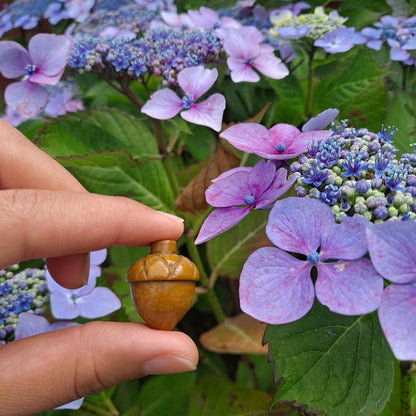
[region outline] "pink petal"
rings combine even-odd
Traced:
[[[368,224],[368,222],[365,218],[358,216],[353,217],[346,217],[341,224],[334,225],[328,233],[322,236],[320,253],[321,259],[333,259],[354,260],[364,256],[367,252],[367,244],[365,231]]]
[[[216,178],[211,181],[213,183],[220,180],[224,179],[233,174],[237,172],[250,172],[252,169],[253,168],[248,166],[244,166],[242,167],[234,168],[222,173]]]
[[[257,30],[254,26],[242,26],[238,28],[230,28],[228,31],[223,43],[224,49],[230,57],[245,59],[245,58],[250,59],[256,57],[260,52],[260,44],[263,39],[261,32]]]
[[[304,198],[290,197],[277,201],[270,212],[268,222],[266,226],[266,234],[273,244],[282,249],[291,252],[299,253],[307,255],[317,250],[321,243],[321,236],[327,233],[335,223],[334,217],[330,208],[323,203],[317,200],[309,198]]]
[[[381,326],[385,335],[396,358],[402,361],[416,361],[416,286],[412,284],[396,285],[394,284],[387,287],[384,292],[378,313]]]
[[[208,27],[212,27],[217,22],[219,17],[217,12],[207,7],[201,6],[199,10],[189,10],[188,13],[189,16],[194,25],[201,28]]]
[[[196,104],[193,104],[189,110],[181,112],[181,117],[187,121],[192,123],[209,127],[216,131],[220,131],[222,126],[223,113],[225,109],[226,105],[225,97],[221,94],[216,93],[207,98],[206,100]]]
[[[271,184],[275,176],[276,172],[276,168],[273,162],[267,162],[262,158],[253,168],[250,173],[248,177],[248,181],[250,190],[252,195],[257,199]]]
[[[244,197],[251,194],[249,183],[249,173],[245,171],[236,171],[223,179],[214,181],[208,188],[205,193],[206,201],[211,205],[215,207],[227,207],[241,205],[247,205],[244,201]]]
[[[21,81],[23,82],[18,82],[8,85],[5,91],[5,100],[8,106],[14,109],[17,109],[21,115],[27,118],[32,118],[38,115],[41,109],[46,105],[49,96],[46,88],[29,81]]]
[[[416,280],[416,250],[415,246],[416,236],[416,223],[408,221],[399,221],[389,222],[391,221],[378,224],[371,224],[366,231],[369,253],[374,266],[379,273],[387,279],[395,283],[408,283]]]
[[[325,263],[319,262],[316,266],[318,270],[318,276],[315,286],[316,296],[321,303],[329,307],[330,310],[336,313],[344,315],[359,315],[369,313],[377,309],[381,301],[383,290],[383,279],[376,271],[369,260],[365,258],[351,261],[341,261],[330,263]]]
[[[286,148],[287,149],[291,147],[293,142],[298,138],[301,133],[299,129],[292,125],[283,123],[278,123],[268,130],[269,134],[269,139],[271,144],[274,148],[281,143],[285,144]]]
[[[218,77],[218,72],[216,68],[212,69],[212,70],[204,68],[203,66],[196,66],[183,69],[178,75],[178,83],[184,93],[192,96],[194,101],[200,97],[212,87]]]
[[[268,53],[263,53],[256,57],[253,62],[253,66],[260,72],[266,76],[275,79],[281,79],[287,76],[289,72],[286,66],[282,63],[280,59],[275,56],[273,52]]]
[[[322,130],[326,128],[339,114],[339,110],[335,108],[330,108],[320,113],[315,117],[311,118],[309,121],[304,124],[302,128],[302,132],[312,131],[317,130]]]
[[[231,77],[232,81],[236,83],[241,82],[258,82],[260,79],[259,75],[253,70],[250,64],[239,58],[229,57],[227,60],[227,64],[231,72]]]
[[[311,309],[314,299],[314,290],[310,275],[311,264],[296,259],[287,253],[275,247],[263,247],[251,254],[244,265],[240,278],[239,296],[241,309],[246,313],[259,320],[271,324],[282,324],[294,321],[304,316]]]
[[[12,41],[0,41],[0,71],[3,76],[10,79],[17,78],[21,76],[25,75],[26,71],[25,69],[28,64],[31,64],[30,57],[28,51],[24,47],[17,43]]]
[[[268,189],[263,193],[260,199],[256,204],[256,209],[261,209],[267,207],[283,195],[290,189],[297,178],[293,175],[291,179],[287,180],[286,179],[287,172],[285,168],[281,168],[276,171],[274,179],[272,183]]]
[[[220,136],[225,139],[236,148],[244,152],[253,153],[266,158],[275,151],[275,150],[269,141],[269,134],[267,130],[263,125],[254,123],[240,123],[230,127],[221,133]]]
[[[251,211],[251,207],[230,207],[226,208],[216,208],[208,215],[203,224],[195,241],[195,244],[201,244],[219,235],[235,226],[238,223]]]
[[[28,47],[31,58],[36,68],[35,74],[30,77],[33,82],[39,82],[52,85],[56,84],[65,69],[70,51],[71,43],[65,35],[58,36],[51,34],[38,34],[31,38]]]
[[[166,88],[161,90],[157,91],[151,95],[150,99],[145,103],[141,110],[142,113],[146,114],[151,117],[162,120],[171,118],[178,114],[183,108],[183,102],[171,89]]]
[[[121,303],[117,296],[109,289],[105,287],[98,286],[89,294],[85,296],[81,297],[77,299],[77,303],[80,312],[80,316],[89,319],[94,319],[105,316],[117,310],[121,307]]]

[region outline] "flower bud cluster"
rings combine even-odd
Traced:
[[[49,298],[49,293],[45,277],[45,269],[27,269],[19,271],[19,265],[14,265],[6,269],[0,271],[0,343],[4,343],[12,339],[20,312],[28,312],[40,315],[44,314]]]
[[[400,159],[396,158],[397,149],[391,144],[391,137],[398,131],[392,128],[381,128],[378,134],[373,133],[364,128],[358,129],[347,127],[347,122],[343,121],[340,128],[333,127],[333,135],[324,142],[319,141],[310,143],[306,154],[299,156],[297,160],[290,165],[290,169],[297,177],[295,188],[296,195],[300,197],[310,197],[318,199],[331,207],[337,222],[341,222],[344,217],[356,214],[362,215],[370,221],[377,222],[392,219],[416,220],[416,153],[407,153],[402,155]]]

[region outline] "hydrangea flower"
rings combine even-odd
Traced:
[[[254,68],[268,77],[275,79],[279,79],[283,78],[289,74],[287,67],[274,54],[273,47],[267,44],[262,44],[263,38],[262,33],[252,26],[243,26],[238,28],[230,28],[227,32],[223,46],[228,56],[227,60],[227,64],[231,72],[231,79],[235,82],[240,82],[244,81],[251,82],[257,82],[261,79],[258,74],[253,68]]]
[[[5,93],[5,102],[13,109],[17,109],[23,116],[30,117],[38,114],[40,109],[46,105],[48,98],[48,89],[38,84],[54,85],[58,82],[62,75],[66,65],[69,53],[71,43],[66,36],[58,36],[50,34],[39,34],[31,38],[28,45],[28,50],[16,42],[10,41],[4,41],[0,42],[0,71],[5,78],[14,79],[12,78],[24,77],[22,81],[13,83],[7,86]]]
[[[247,216],[251,209],[267,209],[275,200],[281,196],[292,186],[294,179],[286,180],[287,171],[283,168],[276,170],[275,164],[261,159],[253,168],[249,167],[241,167],[232,169],[222,174],[211,182],[213,182],[205,193],[207,202],[217,208],[210,213],[203,224],[199,233],[194,244],[200,244],[230,229]]]
[[[51,314],[57,319],[73,319],[79,316],[90,319],[98,318],[113,312],[121,307],[120,299],[108,288],[100,286],[96,286],[96,279],[101,273],[99,265],[105,260],[107,253],[105,249],[97,251],[91,253],[90,264],[90,271],[87,285],[75,290],[66,289],[57,284],[47,271],[46,276],[47,282],[50,293]]]
[[[361,44],[365,43],[366,38],[355,32],[354,28],[339,27],[332,31],[325,34],[322,38],[315,40],[314,45],[323,48],[326,52],[331,54],[336,53],[345,52],[351,49],[355,45]]]
[[[290,197],[277,201],[271,211],[266,228],[267,236],[276,247],[263,247],[251,254],[244,265],[240,279],[240,304],[243,311],[261,321],[272,324],[281,324],[294,321],[304,316],[311,308],[315,297],[333,312],[344,315],[359,315],[374,311],[379,305],[383,291],[383,278],[379,276],[369,260],[363,257],[367,251],[367,243],[365,238],[366,220],[359,216],[345,219],[342,224],[336,224],[330,207],[314,199]],[[317,277],[314,287],[311,277],[311,269],[316,267]],[[304,259],[296,257],[288,253],[299,253]]]
[[[416,360],[416,248],[415,244],[416,238],[416,223],[407,221],[389,221],[378,224],[368,227],[366,232],[370,256],[375,269],[386,279],[393,283],[384,290],[378,312],[381,326],[394,354],[398,360],[412,361]]]
[[[310,130],[302,132],[294,126],[288,124],[280,123],[275,125],[269,129],[260,124],[254,123],[241,123],[232,126],[222,132],[219,136],[230,142],[234,147],[245,152],[252,153],[264,158],[281,160],[290,159],[306,151],[308,143],[315,139],[320,140],[324,140],[331,136],[332,131],[328,130]]]
[[[80,324],[75,322],[59,321],[51,323],[44,317],[30,313],[21,313],[15,329],[15,340],[17,340],[43,333],[49,332],[68,327],[75,326],[80,326]],[[79,409],[84,399],[83,397],[74,401],[65,404],[55,409],[73,409],[71,410]]]
[[[216,93],[212,95],[202,102],[196,103],[199,98],[212,87],[218,76],[218,72],[215,68],[211,70],[206,69],[202,66],[184,68],[178,75],[178,84],[184,94],[181,99],[172,90],[167,88],[157,91],[151,95],[150,99],[146,102],[141,111],[151,117],[158,119],[169,119],[180,113],[181,117],[189,122],[209,127],[219,132],[221,128],[223,114],[225,107],[225,99],[222,94]]]

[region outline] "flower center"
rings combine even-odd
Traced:
[[[30,76],[34,74],[36,69],[36,66],[32,64],[28,64],[28,66],[27,64],[25,68],[26,74],[26,75]]]
[[[313,265],[315,265],[320,261],[320,257],[319,254],[315,251],[311,253],[307,256],[307,260]]]
[[[276,145],[275,150],[279,153],[283,153],[286,149],[286,147],[284,143],[280,143]]]
[[[182,97],[183,107],[185,109],[189,109],[193,103],[194,99],[195,98],[191,95],[187,95],[189,94],[186,95]]]
[[[255,200],[254,196],[250,195],[246,195],[244,198],[244,202],[248,205],[253,205],[255,201]]]

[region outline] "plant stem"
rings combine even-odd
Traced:
[[[115,416],[114,414],[106,410],[100,408],[92,404],[85,401],[84,401],[81,406],[81,408],[85,410],[94,415],[101,416]]]
[[[411,416],[411,401],[412,397],[411,392],[411,388],[412,378],[408,371],[410,369],[411,363],[405,362],[400,363],[401,374],[401,378],[400,401],[400,416]]]
[[[312,44],[308,53],[308,69],[307,90],[307,94],[305,112],[308,119],[312,116],[312,107],[313,85],[313,69],[312,67],[313,59],[315,51],[315,48]]]
[[[207,290],[205,294],[207,296],[207,300],[211,308],[218,323],[225,321],[226,316],[218,299],[212,287],[209,287],[209,281],[202,261],[198,250],[191,238],[187,237],[186,242],[189,254],[192,260],[195,264],[199,270],[200,276],[201,285],[205,287]]]
[[[100,394],[109,411],[110,411],[112,416],[119,416],[120,414],[114,405],[114,404],[111,399],[107,396],[105,392],[104,391],[100,393]]]
[[[171,156],[167,155],[166,154],[162,161],[169,179],[173,191],[175,196],[179,195],[180,191],[179,185],[177,179],[177,178],[172,165]]]

